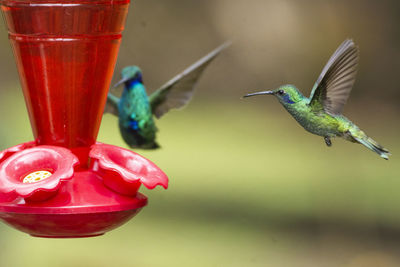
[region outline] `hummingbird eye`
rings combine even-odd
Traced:
[[[282,90],[278,90],[277,94],[278,92],[278,95],[283,95],[285,92]]]

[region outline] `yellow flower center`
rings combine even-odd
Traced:
[[[31,173],[27,175],[23,178],[23,183],[32,183],[40,181],[45,179],[51,176],[52,174],[51,172],[42,170],[43,171],[36,171]]]

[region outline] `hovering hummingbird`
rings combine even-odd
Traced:
[[[294,85],[284,85],[272,91],[265,91],[247,94],[243,97],[248,97],[258,95],[274,95],[278,100],[300,125],[310,132],[323,137],[327,146],[331,146],[331,137],[341,137],[349,141],[362,144],[385,159],[390,155],[389,151],[370,138],[352,122],[341,114],[354,83],[359,59],[359,50],[352,40],[346,39],[338,48],[331,57],[326,65],[323,69],[312,90],[310,98],[305,97]]]
[[[111,113],[119,117],[119,126],[121,134],[125,142],[132,148],[153,149],[160,147],[155,140],[157,128],[153,118],[153,114],[158,119],[171,109],[184,107],[191,99],[198,81],[200,77],[206,68],[215,57],[231,43],[226,42],[199,60],[179,74],[170,80],[149,96],[147,94],[142,78],[142,73],[139,67],[135,66],[130,66],[123,68],[121,73],[122,79],[114,85],[114,88],[124,83],[124,88],[121,99],[109,92],[105,112]]]

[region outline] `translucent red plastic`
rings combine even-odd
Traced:
[[[4,0],[2,4],[3,14],[8,27],[11,44],[16,59],[34,136],[38,144],[65,146],[72,149],[79,157],[82,164],[86,164],[88,149],[95,142],[99,129],[103,111],[117,56],[123,29],[128,9],[128,1],[62,1],[58,2],[38,0],[30,1],[10,1]]]
[[[8,224],[19,230],[34,236],[60,238],[70,238],[96,236],[101,235],[108,231],[112,230],[126,222],[139,212],[143,206],[147,205],[147,198],[139,193],[134,197],[128,197],[123,195],[117,194],[105,187],[100,177],[90,171],[75,172],[73,179],[65,183],[60,188],[55,196],[46,201],[41,202],[37,201],[26,202],[17,197],[11,201],[1,203],[0,208],[0,218]]]
[[[0,193],[23,197],[27,201],[43,201],[53,196],[59,189],[62,183],[72,178],[74,174],[74,168],[79,162],[76,156],[71,153],[68,149],[60,147],[46,146],[40,146],[24,150],[15,154],[4,160],[0,166]],[[53,174],[46,179],[40,181],[29,183],[24,183],[23,178],[30,173],[43,170],[48,171]]]
[[[92,147],[90,153],[91,163],[91,169],[100,175],[104,177],[103,180],[108,187],[122,194],[129,195],[135,195],[141,183],[149,189],[152,189],[159,185],[163,186],[166,190],[168,187],[168,178],[165,173],[158,168],[154,163],[138,154],[126,149],[121,148],[117,148],[111,145],[99,143]]]
[[[0,219],[15,228],[34,236],[63,238],[68,237],[84,237],[100,235],[121,225],[138,213],[147,203],[147,198],[137,192],[142,184],[149,188],[153,188],[157,185],[168,186],[168,178],[154,163],[129,150],[110,145],[96,143],[97,136],[118,51],[128,9],[129,1],[99,0],[0,0],[1,9],[9,31],[9,37],[17,64],[35,141],[18,145],[0,152]],[[27,184],[23,182],[24,175],[38,171],[48,171],[51,175],[45,179]]]

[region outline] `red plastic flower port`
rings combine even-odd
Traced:
[[[72,178],[74,174],[74,166],[79,163],[78,158],[66,148],[50,146],[38,146],[33,148],[29,148],[14,154],[9,157],[0,164],[0,193],[7,195],[13,195],[22,197],[27,201],[44,201],[55,195],[63,182]]]
[[[37,144],[33,141],[29,142],[28,142],[17,145],[4,150],[0,152],[0,163],[1,163],[9,157],[16,153],[26,149],[34,147]]]
[[[91,166],[92,170],[101,176],[105,185],[120,194],[132,196],[136,194],[141,184],[145,185],[148,189],[152,189],[161,184],[166,190],[168,186],[168,176],[152,162],[136,153],[129,150],[101,143],[98,143],[93,145],[89,155],[91,159]]]

